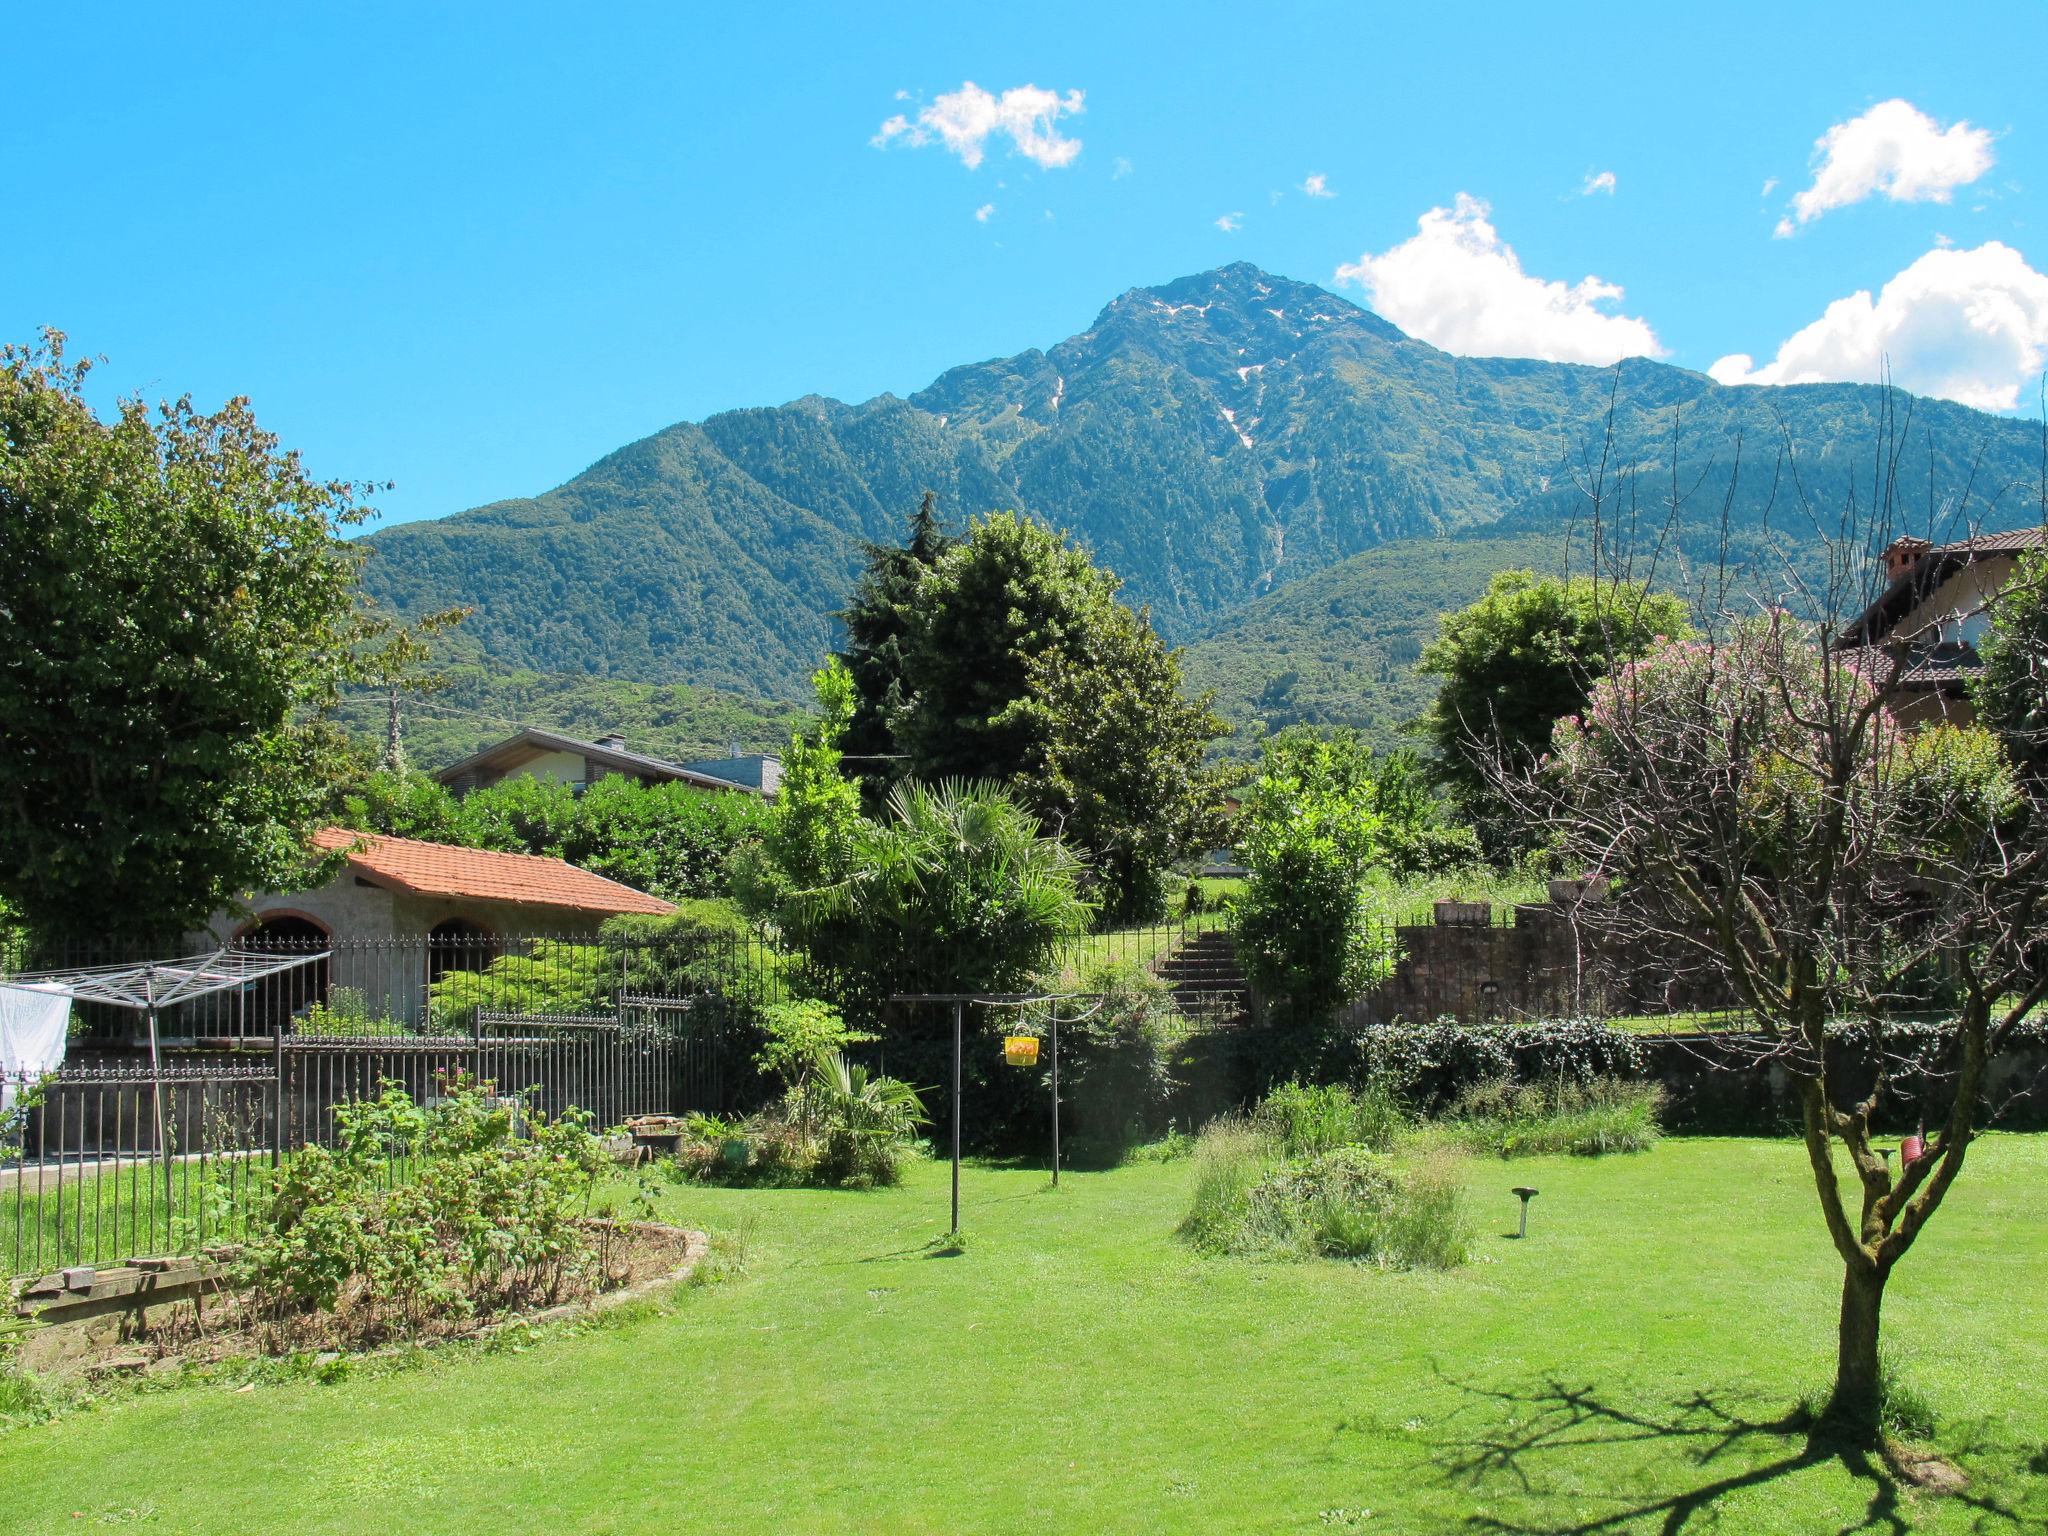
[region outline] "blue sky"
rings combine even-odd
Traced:
[[[397,482],[379,501],[394,521],[549,488],[622,443],[674,421],[816,391],[850,399],[919,388],[945,367],[1060,340],[1120,291],[1239,259],[1330,286],[1451,349],[1588,358],[1655,347],[1671,362],[1732,378],[1861,377],[1886,358],[1904,382],[1984,404],[2031,407],[2048,344],[2048,100],[2039,81],[2048,28],[2044,6],[1506,7],[1105,5],[1027,7],[375,7],[31,7],[0,38],[12,102],[0,129],[9,236],[0,249],[0,336],[20,341],[51,324],[106,362],[105,391],[254,397],[260,417],[326,474]]]

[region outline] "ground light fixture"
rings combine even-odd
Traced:
[[[1517,1237],[1525,1239],[1527,1235],[1528,1211],[1530,1200],[1540,1192],[1535,1187],[1517,1186],[1510,1191],[1520,1199],[1520,1224]]]

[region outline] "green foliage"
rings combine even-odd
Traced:
[[[861,815],[858,788],[840,773],[840,744],[854,711],[850,674],[836,661],[818,674],[820,721],[814,736],[792,741],[781,792],[756,850],[736,864],[735,889],[742,906],[803,948],[819,972],[817,984],[842,1006],[872,1019],[891,992],[1011,988],[1047,958],[1060,940],[1085,925],[1088,910],[1077,893],[1079,863],[1063,844],[1041,835],[1037,821],[994,785],[901,783],[890,793],[883,821]]]
[[[1208,699],[1186,696],[1180,653],[1167,649],[1144,615],[1111,603],[1096,624],[1065,649],[1044,653],[1032,661],[1031,709],[1042,730],[1033,768],[1024,775],[1019,791],[1068,840],[1088,852],[1103,919],[1128,922],[1157,918],[1164,910],[1163,876],[1168,867],[1214,843],[1221,822],[1221,780],[1204,762],[1211,743],[1228,729],[1210,712]]]
[[[402,1035],[408,1032],[405,1026],[384,1013],[373,1013],[366,994],[361,988],[335,985],[330,987],[325,1000],[314,1002],[293,1021],[292,1030],[295,1035],[363,1038]]]
[[[337,692],[355,671],[357,559],[341,532],[365,515],[350,484],[314,481],[237,398],[209,415],[184,398],[150,411],[139,398],[122,401],[113,422],[101,423],[83,396],[89,365],[67,362],[59,333],[47,332],[41,347],[0,349],[0,518],[8,539],[0,570],[0,896],[37,932],[156,937],[198,926],[211,912],[251,887],[289,888],[307,877],[306,841],[347,758],[329,718]]]
[[[1476,1084],[1461,1093],[1450,1110],[1450,1134],[1465,1148],[1505,1158],[1562,1154],[1590,1156],[1647,1151],[1658,1142],[1664,1093],[1658,1084],[1600,1076],[1584,1083],[1561,1077],[1521,1083],[1505,1077]]]
[[[846,646],[837,659],[847,668],[856,701],[844,735],[843,749],[853,757],[877,800],[896,776],[896,738],[891,721],[906,707],[912,687],[903,646],[917,610],[919,587],[925,575],[957,542],[940,528],[934,495],[927,490],[921,498],[904,544],[868,543],[865,547],[865,567],[845,609],[838,615],[847,632]]]
[[[386,1082],[378,1099],[336,1105],[339,1147],[303,1149],[279,1177],[266,1229],[251,1242],[242,1261],[255,1305],[273,1319],[290,1321],[309,1313],[333,1314],[348,1338],[359,1341],[427,1323],[558,1298],[567,1285],[588,1281],[596,1252],[580,1220],[605,1158],[584,1114],[523,1115],[517,1137],[510,1106],[485,1097],[471,1080],[457,1078],[433,1106],[422,1109],[396,1083]],[[410,1165],[410,1177],[392,1178],[396,1163]]]
[[[2036,777],[2048,770],[2048,553],[2036,551],[2021,556],[2003,592],[1991,603],[1991,625],[1978,647],[1983,665],[1971,688],[1979,718],[2003,740],[2014,762]]]
[[[909,1084],[849,1062],[840,1046],[873,1038],[845,1028],[834,1012],[812,1002],[768,1009],[768,1045],[760,1057],[764,1068],[782,1077],[786,1088],[782,1102],[735,1125],[708,1117],[692,1117],[679,1166],[685,1175],[701,1181],[745,1185],[871,1188],[896,1184],[901,1177],[912,1134],[928,1120],[920,1095]]]
[[[379,769],[364,775],[343,793],[333,819],[348,830],[447,843],[461,843],[470,834],[464,825],[461,804],[450,791],[425,772]]]
[[[1289,1156],[1315,1155],[1346,1145],[1359,1145],[1382,1151],[1389,1150],[1410,1122],[1392,1091],[1383,1083],[1372,1083],[1357,1092],[1342,1084],[1305,1085],[1289,1081],[1271,1091],[1252,1117],[1255,1128],[1269,1137]]]
[[[1239,953],[1251,979],[1268,1001],[1275,1036],[1263,1068],[1275,1077],[1320,1072],[1325,1036],[1339,1007],[1391,973],[1393,957],[1384,936],[1368,917],[1368,875],[1382,855],[1387,819],[1377,807],[1372,751],[1348,733],[1325,739],[1290,733],[1269,744],[1263,769],[1249,788],[1242,819],[1240,847],[1251,875],[1235,905]]]
[[[1194,1249],[1207,1255],[1278,1259],[1331,1258],[1361,1260],[1397,1268],[1449,1268],[1465,1263],[1470,1237],[1456,1161],[1440,1155],[1416,1164],[1400,1165],[1384,1153],[1348,1143],[1290,1158],[1283,1146],[1254,1123],[1223,1119],[1206,1128],[1198,1145],[1195,1190],[1179,1233]]]
[[[1061,1094],[1066,1153],[1079,1162],[1109,1164],[1166,1127],[1168,1109],[1180,1085],[1175,1059],[1188,1031],[1169,986],[1140,962],[1106,957],[1035,974],[1028,990],[1050,995],[1093,994],[1084,998],[1027,1010],[1003,1028],[1048,1037],[1051,1007],[1060,1008]],[[1050,1055],[1042,1048],[1036,1067],[1003,1069],[996,1085],[1008,1088],[999,1101],[985,1104],[980,1113],[998,1141],[1008,1145],[1037,1145],[1049,1100]]]
[[[940,557],[921,578],[902,643],[908,695],[889,723],[904,755],[903,775],[931,782],[953,778],[999,782],[1044,769],[1044,726],[1031,702],[1034,671],[1052,657],[1081,657],[1097,628],[1110,622],[1118,581],[1067,540],[1032,518],[1007,512],[976,518],[963,541]]]
[[[795,999],[770,1005],[762,1010],[761,1019],[765,1042],[755,1061],[765,1074],[781,1079],[787,1090],[797,1093],[808,1079],[820,1075],[821,1058],[842,1053],[848,1045],[873,1041],[875,1035],[849,1028],[834,1008],[815,999]]]
[[[725,901],[698,900],[681,903],[678,913],[661,917],[630,915],[607,920],[593,944],[546,938],[532,940],[517,952],[499,956],[478,971],[448,971],[432,986],[428,1002],[433,1028],[444,1032],[467,1033],[480,1011],[530,1015],[614,1016],[621,996],[689,1000],[691,1029],[753,1027],[765,1005],[785,991],[785,960],[755,935],[737,909]]]
[[[603,946],[543,938],[529,941],[521,952],[501,955],[479,970],[449,970],[429,989],[428,1008],[433,1027],[440,1033],[464,1033],[473,1027],[480,1011],[529,1015],[592,1015],[612,1013],[619,983],[617,960]]]
[[[889,788],[906,780],[977,779],[1012,784],[1024,803],[1090,859],[1089,882],[1106,917],[1125,920],[1160,915],[1166,866],[1201,847],[1216,824],[1220,799],[1215,775],[1203,765],[1208,745],[1225,729],[1201,701],[1184,696],[1179,655],[1165,647],[1148,620],[1116,601],[1117,580],[1062,537],[1029,517],[997,513],[976,520],[963,541],[940,536],[928,497],[905,548],[870,547],[868,571],[846,616],[851,636],[846,657],[855,700],[839,743],[857,756],[871,804],[879,809]]]
[[[578,794],[566,784],[523,776],[512,776],[458,799],[426,774],[380,771],[367,775],[342,801],[336,820],[351,829],[467,846],[557,857],[668,900],[721,896],[727,891],[731,857],[760,836],[768,820],[767,804],[754,795],[708,791],[679,782],[645,785],[620,775],[603,778]]]
[[[1441,616],[1438,637],[1423,652],[1419,668],[1443,682],[1424,724],[1437,750],[1441,774],[1497,849],[1523,846],[1526,834],[1504,823],[1490,777],[1502,764],[1510,771],[1528,767],[1549,747],[1556,721],[1583,712],[1592,685],[1615,666],[1633,660],[1663,640],[1683,640],[1693,633],[1685,603],[1670,595],[1650,592],[1640,583],[1540,577],[1525,569],[1495,574],[1482,598],[1461,612]]]
[[[614,775],[589,786],[576,803],[577,813],[560,855],[575,864],[668,900],[722,896],[729,888],[729,864],[736,851],[760,838],[769,820],[768,804],[752,794],[710,792],[679,782],[645,785]]]
[[[1600,1020],[1570,1019],[1514,1024],[1465,1024],[1449,1017],[1430,1021],[1396,1021],[1363,1025],[1354,1036],[1354,1057],[1346,1072],[1356,1080],[1386,1086],[1419,1113],[1440,1113],[1476,1085],[1501,1081],[1574,1085],[1584,1089],[1599,1081],[1641,1072],[1647,1059],[1641,1037]]]

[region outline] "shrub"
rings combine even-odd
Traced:
[[[408,1033],[404,1025],[384,1013],[373,1014],[363,989],[332,985],[324,1002],[314,1002],[295,1021],[291,1029],[297,1035],[348,1037],[396,1036]]]
[[[1347,1145],[1361,1145],[1388,1150],[1408,1122],[1388,1086],[1376,1081],[1358,1092],[1339,1084],[1305,1086],[1291,1081],[1272,1091],[1255,1112],[1254,1123],[1290,1156],[1314,1155]]]
[[[559,1116],[524,1115],[515,1137],[513,1109],[459,1076],[432,1107],[418,1107],[400,1085],[387,1081],[378,1099],[337,1106],[338,1147],[303,1150],[278,1179],[265,1228],[245,1253],[246,1277],[259,1310],[277,1320],[309,1312],[342,1313],[344,1328],[358,1338],[559,1296],[568,1283],[589,1278],[596,1254],[581,1220],[604,1157],[582,1111]]]
[[[1177,1088],[1172,1053],[1185,1028],[1170,986],[1133,959],[1103,959],[1030,978],[1032,990],[1058,995],[1075,992],[1100,994],[1100,1004],[1065,1005],[1068,1012],[1087,1010],[1087,1017],[1060,1026],[1061,1090],[1068,1150],[1079,1159],[1110,1162],[1165,1127],[1168,1107]],[[1035,1068],[1007,1068],[1006,1141],[1027,1142],[1044,1124],[1049,1092],[1050,1056],[1044,1053]],[[1044,1030],[1043,1019],[1026,1019],[1027,1028]]]
[[[1345,1144],[1305,1158],[1287,1159],[1274,1138],[1242,1119],[1214,1121],[1199,1141],[1194,1196],[1178,1231],[1191,1246],[1207,1254],[1274,1259],[1337,1258],[1368,1261],[1392,1267],[1451,1267],[1465,1261],[1469,1235],[1455,1160],[1440,1152],[1421,1164],[1401,1166],[1385,1153]]]
[[[910,1136],[927,1119],[919,1094],[907,1084],[848,1062],[843,1048],[875,1038],[847,1027],[834,1009],[816,1000],[801,999],[769,1006],[762,1015],[766,1039],[756,1063],[783,1083],[781,1103],[736,1127],[710,1117],[692,1117],[686,1165],[695,1176],[709,1180],[755,1184],[821,1184],[840,1187],[867,1187],[897,1183]],[[743,1143],[746,1156],[737,1159],[727,1149]]]
[[[1569,1019],[1519,1024],[1465,1024],[1448,1017],[1425,1023],[1401,1021],[1369,1025],[1356,1032],[1349,1072],[1366,1080],[1392,1084],[1418,1113],[1441,1111],[1471,1086],[1497,1080],[1590,1082],[1640,1072],[1645,1060],[1642,1038],[1626,1030],[1592,1019]]]
[[[1648,1150],[1660,1138],[1659,1115],[1665,1098],[1661,1085],[1604,1077],[1583,1084],[1561,1079],[1539,1084],[1518,1084],[1504,1078],[1476,1085],[1460,1095],[1451,1112],[1452,1136],[1470,1149],[1505,1157],[1557,1154],[1597,1155]]]

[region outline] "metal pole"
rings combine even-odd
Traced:
[[[952,1120],[951,1230],[956,1235],[960,1231],[959,1208],[961,1141],[963,1021],[964,1003],[956,998],[953,1005]]]
[[[1053,1004],[1053,1188],[1059,1188],[1059,1004]]]
[[[272,1056],[273,1095],[275,1114],[271,1144],[271,1163],[274,1170],[279,1166],[285,1134],[284,1032],[281,1024],[273,1029]]]
[[[173,1182],[171,1155],[167,1140],[162,1091],[163,1087],[159,1051],[158,1015],[154,998],[153,977],[145,971],[144,987],[152,1073],[153,1114],[157,1150],[163,1161],[163,1176],[165,1191],[166,1247],[170,1245],[172,1210]]]

